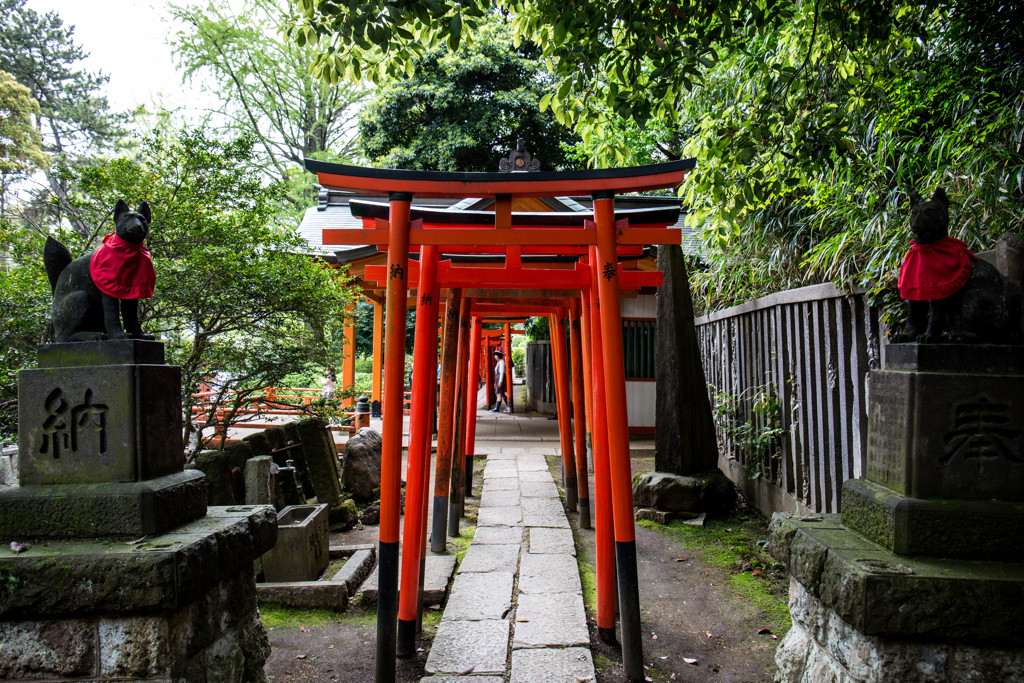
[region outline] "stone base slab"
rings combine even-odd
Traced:
[[[0,620],[0,680],[46,679],[104,681],[145,680],[176,681],[219,681],[227,683],[249,683],[266,681],[262,667],[270,653],[269,640],[257,612],[251,560],[241,571],[191,595],[188,603],[173,609],[143,614],[105,612],[101,615],[68,618],[9,620]]]
[[[1024,647],[1024,563],[992,562],[898,556],[843,526],[836,515],[808,515],[800,517],[778,512],[772,518],[770,550],[775,557],[786,564],[793,579],[858,632],[865,635],[899,639],[917,639],[966,643],[976,646]]]
[[[142,482],[81,484],[62,484],[14,487],[0,491],[0,541],[72,537],[83,538],[156,536],[201,518],[207,512],[207,488],[205,475],[196,469],[181,472]]]
[[[894,553],[901,555],[920,555],[1008,561],[1024,559],[1024,503],[997,501],[948,500],[911,498],[879,484],[861,479],[851,479],[844,483],[842,497],[842,520],[844,525]]]
[[[776,683],[832,682],[839,683],[887,683],[891,681],[906,683],[930,683],[962,681],[1021,681],[1024,676],[1024,648],[983,647],[961,643],[876,637],[865,635],[845,622],[838,614],[812,595],[797,580],[791,579],[789,604],[793,625],[776,652]]]
[[[19,554],[0,554],[0,619],[53,619],[87,617],[98,614],[126,613],[135,614],[179,610],[226,578],[247,570],[251,579],[253,562],[277,542],[276,511],[270,506],[209,507],[207,516],[165,534],[131,540],[68,540],[32,541],[20,536],[28,548]]]
[[[314,609],[329,609],[340,612],[347,609],[349,596],[348,585],[342,581],[307,581],[299,582],[257,583],[257,590],[260,603],[271,603],[293,608]]]

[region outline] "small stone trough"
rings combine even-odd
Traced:
[[[287,506],[278,513],[278,540],[276,546],[263,556],[263,568],[266,581],[271,582],[315,581],[327,566],[329,562],[328,543],[328,506],[324,504]]]

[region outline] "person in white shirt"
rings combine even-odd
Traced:
[[[494,372],[494,390],[496,397],[496,403],[490,412],[499,412],[503,398],[505,402],[504,413],[510,412],[508,401],[506,394],[506,366],[503,352],[497,349],[494,353],[494,357],[496,361]]]

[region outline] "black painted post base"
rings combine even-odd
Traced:
[[[446,551],[447,531],[448,497],[434,496],[433,501],[433,507],[432,526],[430,540],[430,548],[433,553],[442,553]]]
[[[597,632],[601,641],[612,645],[619,645],[616,635],[616,630],[614,627],[608,628],[598,627]]]
[[[592,525],[589,499],[583,499],[578,501],[579,519],[580,528],[589,530],[593,528]]]
[[[615,541],[616,571],[619,597],[620,623],[622,635],[622,649],[624,673],[629,681],[643,681],[645,677],[643,665],[643,636],[641,628],[636,551],[635,541]]]
[[[376,660],[375,683],[393,683],[396,679],[396,635],[398,605],[399,553],[399,542],[380,542],[378,550],[378,594]]]
[[[577,479],[575,476],[569,477],[564,477],[564,483],[566,498],[566,507],[569,512],[574,512],[577,508],[578,496]]]
[[[396,653],[398,657],[405,658],[415,655],[416,647],[416,621],[399,619],[397,625],[397,644]]]
[[[468,498],[472,497],[473,473],[474,456],[471,454],[466,456],[465,460],[464,479],[464,496]]]

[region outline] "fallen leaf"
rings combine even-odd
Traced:
[[[472,673],[475,668],[475,666],[471,666],[459,672],[459,675],[467,675],[471,673]]]
[[[295,656],[296,659],[306,659],[308,655],[302,654]]]
[[[527,619],[516,619],[516,622],[519,623],[527,623],[530,621]]]
[[[684,656],[683,661],[688,664],[695,665],[699,662],[696,658],[685,658]]]
[[[16,554],[20,554],[26,550],[26,546],[16,541],[12,541],[10,544],[10,550]]]
[[[584,677],[577,677],[577,679],[578,683],[586,683],[586,682],[594,680],[594,676],[588,676]]]
[[[135,545],[139,544],[143,542],[147,539],[147,536],[143,536],[139,538],[132,541],[126,542],[126,545]]]
[[[731,528],[727,528],[726,531],[727,532],[729,533],[733,532],[733,529]]]
[[[773,640],[777,640],[779,636],[772,634],[771,637]]]
[[[658,639],[658,635],[654,634],[652,634],[652,640],[656,640]]]
[[[653,679],[649,677],[645,677],[645,682],[649,683],[653,683]]]
[[[683,557],[676,558],[675,562],[683,562],[687,561],[687,558]]]
[[[766,627],[760,629],[757,633],[760,635],[771,634],[771,629]]]
[[[761,571],[756,569],[751,572],[751,573],[754,577],[755,576],[761,575]]]
[[[677,680],[676,674],[674,673],[672,673],[670,677],[670,680]]]
[[[668,658],[668,656],[660,656],[660,659],[664,660]]]
[[[304,626],[300,626],[299,629],[302,632],[309,632],[310,630],[309,628]]]
[[[709,638],[713,637],[711,632],[705,632],[706,637]]]

